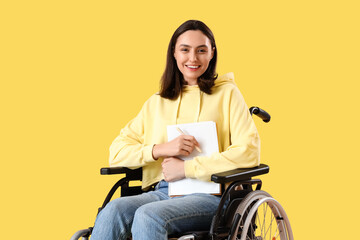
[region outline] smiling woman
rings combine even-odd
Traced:
[[[185,85],[198,85],[201,91],[210,94],[215,81],[217,78],[216,70],[217,56],[217,50],[214,36],[212,32],[202,21],[190,20],[181,25],[174,33],[170,41],[167,52],[167,56],[166,67],[161,80],[160,96],[169,99],[174,99],[178,98],[182,88]]]
[[[196,20],[189,20],[181,25],[175,32],[172,37],[168,48],[166,68],[161,80],[161,90],[149,98],[145,103],[139,114],[122,129],[119,135],[113,142],[110,148],[110,166],[114,167],[119,166],[134,168],[142,167],[142,188],[146,189],[155,185],[155,190],[138,195],[117,198],[107,204],[98,215],[93,231],[91,240],[108,239],[125,239],[131,235],[135,239],[167,239],[167,234],[176,234],[196,230],[204,230],[209,229],[213,217],[218,207],[220,197],[211,194],[199,193],[176,197],[168,196],[168,183],[186,178],[191,178],[210,182],[210,176],[215,173],[242,167],[253,167],[259,164],[259,152],[260,142],[257,130],[242,96],[234,81],[232,73],[217,77],[216,70],[216,63],[217,55],[215,42],[212,32],[204,23]],[[171,141],[167,140],[167,125],[197,122],[201,121],[212,121],[216,123],[219,136],[219,152],[215,153],[210,156],[198,156],[185,161],[181,160],[181,156],[189,156],[199,144],[193,136],[187,135],[181,135]]]

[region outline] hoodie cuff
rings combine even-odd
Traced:
[[[195,166],[193,164],[194,161],[192,160],[186,160],[184,163],[185,177],[188,178],[195,178]]]
[[[146,162],[154,162],[157,160],[153,158],[152,150],[153,152],[153,146],[156,144],[151,144],[153,145],[146,145],[144,146],[142,152],[143,150],[143,158],[145,161]]]

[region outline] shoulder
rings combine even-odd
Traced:
[[[243,96],[235,81],[233,73],[228,73],[219,77],[215,82],[215,83],[212,94],[223,101],[224,102],[228,103],[231,105],[242,105],[245,101]]]
[[[225,83],[222,85],[217,87],[217,90],[220,91],[225,92],[229,92],[240,91],[238,87],[235,83]]]
[[[228,95],[239,94],[240,92],[240,91],[234,79],[234,75],[231,71],[230,73],[225,74],[218,77],[219,78],[215,80],[215,84],[212,90],[213,90],[213,93]]]
[[[168,99],[167,99],[160,96],[159,92],[156,92],[147,99],[144,105],[147,104],[145,105],[149,105],[156,104],[162,102],[173,101]]]
[[[170,102],[173,102],[173,100],[166,99],[160,96],[161,95],[157,92],[150,96],[145,102],[143,106],[143,110],[147,109],[148,110],[153,110],[158,107],[164,106],[165,105],[169,105]]]

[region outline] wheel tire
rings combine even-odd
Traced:
[[[234,223],[234,218],[233,220],[233,224],[237,224],[237,226],[232,226],[235,230],[228,238],[228,240],[238,240],[239,234],[241,234],[243,226],[247,217],[247,215],[252,206],[254,205],[256,201],[262,198],[268,197],[272,196],[266,192],[261,190],[256,190],[258,191],[253,191],[246,195],[237,208],[236,212],[235,212],[234,216],[238,213],[241,217],[239,221],[236,223]]]
[[[234,240],[262,240],[269,239],[273,240],[277,239],[284,240],[293,240],[291,227],[287,216],[282,206],[265,191],[253,191],[247,195],[239,205],[236,212],[241,215],[240,220],[236,223],[237,225],[233,234],[229,239]]]

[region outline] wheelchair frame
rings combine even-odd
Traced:
[[[183,233],[179,236],[175,235],[169,236],[170,239],[189,240],[199,240],[206,239],[219,240],[223,239],[234,240],[265,240],[265,237],[269,236],[271,240],[277,239],[286,240],[293,240],[293,236],[288,217],[279,202],[274,199],[267,193],[261,190],[262,184],[262,180],[252,178],[269,172],[269,166],[261,163],[258,167],[237,169],[232,170],[211,175],[211,181],[221,184],[223,193],[216,213],[213,218],[210,230],[198,232]],[[109,203],[117,189],[121,186],[121,196],[129,196],[143,193],[141,186],[130,186],[130,181],[142,180],[142,168],[132,170],[124,167],[107,167],[100,170],[101,175],[125,174],[125,177],[117,181],[111,189],[106,197],[102,206],[98,209],[98,213]],[[251,114],[255,114],[265,122],[270,122],[270,115],[265,111],[257,107],[251,107],[249,110]],[[90,228],[78,231],[72,236],[71,240],[76,240],[80,238],[87,240],[92,233],[92,226]],[[270,214],[270,226],[266,226],[268,207]],[[253,185],[257,185],[254,191]],[[274,229],[275,233],[270,232]]]

